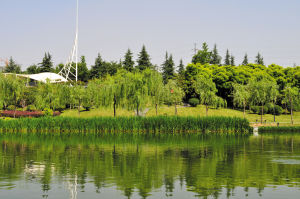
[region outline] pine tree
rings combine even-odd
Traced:
[[[243,67],[244,66],[248,65],[248,56],[249,55],[245,54],[244,59],[242,63]]]
[[[89,73],[86,62],[85,57],[86,56],[81,56],[81,61],[82,62],[78,63],[78,80],[83,82],[87,82],[89,78]]]
[[[165,85],[168,81],[168,80],[174,77],[174,65],[175,65],[173,60],[173,56],[172,55],[168,56],[168,54],[166,51],[166,55],[164,63],[162,65],[162,70],[163,78]]]
[[[180,61],[180,63],[178,67],[178,74],[183,74],[183,73],[185,69],[182,58]]]
[[[258,55],[256,57],[255,63],[259,65],[264,65],[264,61],[263,58],[259,52]]]
[[[17,64],[16,63],[11,56],[10,58],[7,65],[4,70],[5,73],[14,73],[18,74],[16,73],[21,73],[21,67]]]
[[[42,63],[39,63],[39,72],[52,72],[54,70],[53,67],[52,57],[49,52],[47,54],[46,52],[42,61]]]
[[[211,63],[210,61],[211,64],[220,65],[221,63],[221,58],[222,60],[221,56],[219,56],[217,48],[217,46],[215,43],[214,47],[211,57]]]
[[[29,74],[37,74],[38,72],[38,67],[36,65],[32,65],[30,66],[26,69],[26,73]]]
[[[130,72],[132,72],[134,68],[134,63],[132,53],[129,48],[125,55],[125,58],[122,64],[123,64],[124,69]]]
[[[232,55],[231,54],[230,60],[230,64],[231,66],[235,66],[235,57]]]
[[[225,59],[224,65],[230,65],[230,60],[231,62],[230,57],[229,51],[227,48]]]
[[[103,77],[107,72],[106,70],[105,63],[102,59],[101,55],[100,54],[99,52],[97,59],[96,57],[95,63],[92,67],[90,71],[90,79]]]
[[[209,51],[208,46],[206,42],[204,42],[202,46],[202,50],[199,50],[197,54],[193,56],[192,61],[192,63],[197,64],[195,63],[206,64],[211,62],[211,57],[212,53]]]
[[[150,57],[146,50],[146,48],[144,44],[140,53],[139,52],[137,63],[138,63],[137,68],[138,69],[141,71],[145,70],[146,68],[150,68],[152,65],[150,61]]]

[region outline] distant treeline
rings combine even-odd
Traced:
[[[40,84],[35,88],[21,88],[19,97],[12,97],[15,89],[21,85],[13,85],[17,80],[1,77],[0,104],[5,110],[11,105],[18,107],[31,105],[38,109],[50,108],[54,110],[72,107],[91,107],[104,106],[121,107],[137,111],[153,105],[157,108],[162,104],[175,105],[175,114],[177,105],[183,102],[193,105],[202,104],[207,107],[207,112],[210,107],[216,108],[229,106],[244,109],[251,109],[254,113],[265,114],[263,113],[281,114],[284,108],[292,114],[293,110],[299,111],[300,67],[283,67],[273,64],[269,66],[264,66],[263,57],[258,53],[254,64],[248,62],[248,56],[245,55],[242,65],[235,66],[234,57],[227,51],[223,65],[216,44],[211,52],[205,42],[202,49],[195,53],[190,64],[184,65],[182,60],[176,70],[172,54],[166,53],[165,60],[161,67],[156,66],[151,63],[151,59],[144,45],[138,56],[138,60],[134,62],[132,52],[128,50],[123,60],[116,62],[106,62],[98,55],[93,66],[89,70],[85,61],[85,57],[81,56],[81,61],[78,65],[79,84],[72,87],[61,85]],[[54,70],[51,55],[47,52],[41,64],[28,67],[26,73],[57,72],[64,66],[60,64]],[[4,72],[20,72],[20,68],[11,58]],[[5,85],[13,88],[5,89]],[[22,96],[22,91],[27,93]]]

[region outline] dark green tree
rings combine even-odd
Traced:
[[[215,43],[214,48],[211,55],[211,62],[210,62],[211,64],[220,65],[221,63],[221,58],[222,60],[221,56],[219,56],[217,48],[217,46]]]
[[[207,43],[204,42],[202,46],[202,50],[199,50],[197,54],[193,56],[192,61],[192,63],[197,64],[195,63],[206,64],[211,62],[211,57],[212,53],[209,51]]]
[[[264,65],[264,60],[260,53],[258,53],[258,55],[256,57],[255,63],[259,65]]]
[[[103,61],[101,56],[100,54],[100,52],[95,60],[95,64],[91,67],[90,74],[90,79],[99,78],[104,76],[107,72],[105,65],[106,63]]]
[[[38,73],[38,69],[37,64],[36,66],[35,64],[30,66],[26,69],[26,73],[29,74],[37,74]]]
[[[42,61],[42,63],[39,63],[39,72],[53,72],[54,68],[53,70],[53,67],[52,57],[49,52],[47,54],[46,52]]]
[[[183,63],[183,61],[181,58],[178,68],[178,74],[183,74],[185,70],[185,67]]]
[[[231,54],[230,60],[230,64],[231,66],[235,66],[235,57],[232,55]]]
[[[134,63],[132,53],[129,48],[125,55],[124,62],[123,60],[123,65],[124,69],[130,72],[132,72],[134,69]]]
[[[7,73],[21,73],[21,67],[17,64],[16,63],[11,56],[8,63],[9,64],[5,67],[4,72]]]
[[[174,65],[173,57],[172,55],[168,56],[168,54],[166,51],[166,55],[164,63],[162,64],[163,78],[165,85],[168,81],[168,80],[173,78],[174,76],[174,69],[175,63]]]
[[[244,66],[248,65],[248,56],[249,55],[245,54],[242,64]]]
[[[145,70],[146,68],[150,68],[152,65],[150,61],[150,57],[147,51],[146,52],[146,48],[144,44],[142,48],[142,49],[138,56],[137,65],[138,63],[137,68],[138,69],[141,71]]]
[[[229,51],[227,48],[225,59],[224,65],[230,65],[230,60],[231,62],[230,57]]]
[[[87,82],[89,78],[89,73],[86,62],[85,57],[86,56],[81,56],[81,62],[78,63],[78,80],[83,82]]]

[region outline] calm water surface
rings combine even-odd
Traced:
[[[65,135],[0,135],[0,199],[9,199],[27,198],[31,199],[46,198],[52,199],[67,198],[89,199],[98,198],[118,199],[123,198],[248,198],[287,198],[291,199],[300,197],[300,135],[266,135],[262,136],[204,135],[117,135],[107,134],[99,136]]]

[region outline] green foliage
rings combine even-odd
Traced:
[[[199,50],[197,54],[193,56],[192,61],[192,63],[196,64],[198,63],[202,64],[206,64],[211,62],[211,59],[212,53],[209,51],[207,43],[203,43],[202,48],[202,50]]]
[[[228,65],[226,66],[230,65],[230,61],[232,61],[230,59],[231,57],[228,49],[227,49],[225,57],[224,65]]]
[[[254,114],[258,114],[260,110],[260,107],[258,106],[251,106],[251,110]]]
[[[261,127],[259,128],[259,132],[260,134],[269,133],[284,133],[286,135],[288,133],[296,132],[299,133],[300,131],[300,126],[280,126],[278,127]]]
[[[168,54],[166,51],[166,55],[164,63],[162,65],[162,72],[163,78],[165,85],[168,81],[168,80],[173,78],[174,76],[175,71],[174,66],[175,66],[172,55],[168,56]]]
[[[14,73],[18,74],[21,73],[21,67],[17,64],[16,63],[11,56],[8,63],[9,64],[5,67],[4,72],[7,73]]]
[[[180,63],[178,67],[178,74],[180,74],[180,75],[184,73],[185,69],[185,67],[183,63],[183,61],[181,58]]]
[[[264,60],[260,53],[258,53],[258,55],[256,57],[255,63],[259,65],[264,65]]]
[[[28,105],[26,108],[27,111],[36,111],[37,110],[35,106],[33,105]]]
[[[249,55],[245,54],[242,64],[244,66],[248,65],[249,61],[248,63],[248,56]]]
[[[188,102],[192,107],[198,107],[196,106],[200,104],[200,100],[196,98],[190,98]]]
[[[38,71],[41,73],[44,72],[53,72],[54,69],[53,68],[52,56],[51,56],[49,52],[47,54],[46,52],[42,61],[39,65]]]
[[[222,58],[219,54],[217,49],[217,45],[215,43],[214,47],[213,51],[212,51],[210,64],[219,65],[221,64],[221,60]]]
[[[49,117],[52,116],[53,116],[53,110],[52,110],[48,108],[47,108],[45,109],[44,110],[44,115]]]
[[[103,61],[101,56],[99,52],[97,59],[96,57],[95,62],[95,64],[91,67],[90,74],[90,79],[93,79],[103,77],[106,73],[105,66],[105,62]]]
[[[144,44],[142,48],[142,49],[138,56],[137,65],[137,69],[141,71],[145,70],[147,68],[151,68],[152,66],[151,62],[150,61],[150,57],[147,51],[146,52],[146,48]]]
[[[16,106],[12,105],[10,105],[5,109],[9,110],[13,111],[11,110],[16,110]]]
[[[39,70],[37,65],[32,65],[28,67],[26,71],[27,74],[35,74],[39,73]]]
[[[87,66],[86,59],[85,61],[85,56],[81,56],[81,60],[78,64],[78,80],[84,82],[88,82],[89,76],[89,72]]]
[[[129,48],[125,55],[124,62],[123,60],[123,65],[124,69],[130,72],[132,72],[134,69],[134,64],[135,64],[133,60],[133,56],[131,51],[130,50]]]

